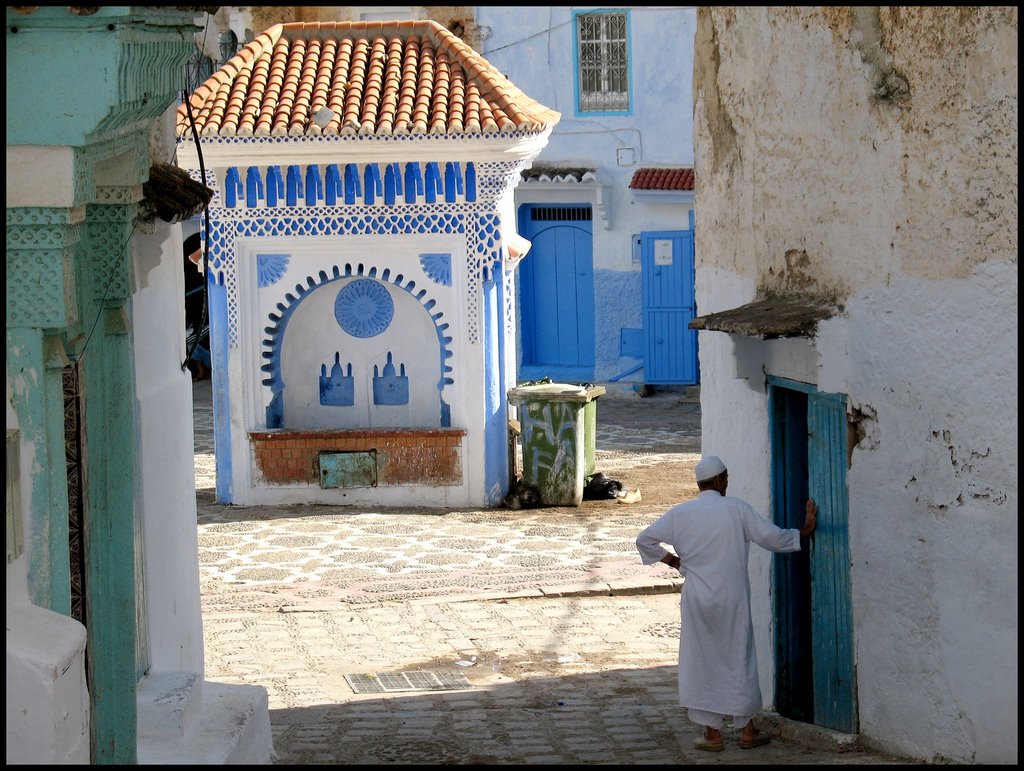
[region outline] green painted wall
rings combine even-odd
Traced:
[[[138,193],[150,167],[148,136],[151,123],[173,104],[184,85],[184,65],[194,48],[194,13],[170,7],[117,7],[101,7],[90,15],[74,15],[65,7],[36,7],[26,15],[7,7],[7,145],[66,146],[74,150],[73,208],[7,208],[7,367],[22,436],[34,451],[30,468],[21,470],[31,490],[27,541],[30,597],[37,605],[70,615],[70,569],[62,369],[70,358],[80,369],[84,405],[85,519],[83,535],[92,764],[136,764],[136,683],[147,664],[137,621],[137,570],[140,574],[136,510],[136,407],[131,334],[125,309],[133,290],[131,244]],[[34,179],[8,180],[8,188],[32,189]],[[33,200],[46,200],[48,191],[35,188]],[[53,191],[52,202],[66,200]]]
[[[5,36],[8,83],[14,73],[18,81],[18,89],[7,88],[7,145],[84,145],[100,134],[109,134],[144,126],[161,114],[185,85],[183,64],[193,50],[193,33],[200,28],[192,25],[192,15],[166,7],[102,7],[92,16],[75,16],[64,7],[42,7],[30,14],[22,14],[7,8]]]

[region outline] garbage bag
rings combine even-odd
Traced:
[[[612,499],[622,497],[623,493],[623,486],[622,482],[609,478],[599,471],[587,480],[583,493],[583,500],[601,500]]]

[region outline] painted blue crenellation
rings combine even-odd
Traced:
[[[339,406],[354,406],[354,380],[352,374],[352,362],[347,362],[347,374],[343,371],[340,361],[340,352],[336,352],[330,376],[327,373],[326,364],[321,364],[321,374],[319,382],[320,403],[324,405]]]
[[[400,405],[407,404],[409,400],[409,381],[405,373],[405,367],[404,363],[400,365],[400,374],[396,374],[392,353],[390,350],[387,354],[387,360],[382,372],[378,374],[378,365],[374,365],[373,392],[374,403],[378,405]]]
[[[225,173],[224,207],[234,210],[243,200],[247,208],[278,207],[283,197],[288,207],[303,204],[310,207],[320,204],[337,205],[342,197],[346,206],[361,203],[375,206],[381,198],[386,206],[395,206],[403,195],[405,204],[435,204],[440,195],[446,203],[476,202],[476,169],[472,162],[467,163],[465,174],[460,163],[448,161],[442,174],[439,162],[406,163],[403,176],[400,163],[365,163],[361,178],[358,164],[346,163],[343,172],[337,164],[327,164],[322,168],[316,164],[306,165],[304,174],[301,165],[290,165],[283,176],[280,165],[269,165],[262,173],[259,166],[247,166],[244,175],[238,167],[228,167]]]

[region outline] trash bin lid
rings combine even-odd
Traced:
[[[516,405],[534,401],[549,401],[586,403],[606,393],[606,389],[602,386],[583,386],[575,384],[559,383],[545,383],[541,384],[518,386],[510,389],[507,395],[510,403]]]

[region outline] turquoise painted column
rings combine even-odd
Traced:
[[[68,616],[71,612],[67,473],[50,473],[50,469],[66,470],[62,370],[67,361],[61,336],[46,331],[61,332],[76,319],[74,296],[65,287],[80,236],[84,210],[23,207],[7,209],[6,266],[7,304],[6,315],[7,369],[23,440],[33,448],[34,462],[23,471],[31,487],[26,544],[29,555],[29,596],[34,604]]]
[[[62,426],[63,402],[59,352],[47,339],[64,337],[70,355],[80,366],[84,410],[85,474],[83,549],[92,764],[136,764],[136,681],[145,666],[145,634],[139,632],[144,600],[139,532],[134,504],[136,491],[135,412],[133,361],[125,304],[132,292],[131,224],[150,165],[148,138],[151,125],[173,103],[184,83],[184,65],[194,49],[195,8],[108,6],[90,8],[7,7],[7,142],[9,163],[32,157],[17,146],[70,148],[70,166],[61,173],[34,179],[30,172],[8,178],[8,345],[18,346],[17,356],[8,358],[8,372],[24,370],[26,387],[15,398],[20,424],[46,452],[39,452],[32,501],[40,554],[31,554],[30,583],[45,605],[63,606],[66,578],[58,572],[68,563],[66,467]],[[12,210],[33,240],[14,261],[19,287],[11,292],[11,249],[23,246],[11,236]],[[14,201],[60,207],[21,214],[10,206]],[[58,241],[67,248],[62,257],[31,253]],[[82,243],[74,245],[68,228],[81,222]],[[65,164],[68,155],[57,152],[52,157]],[[16,306],[12,328],[12,295]]]
[[[132,349],[125,304],[131,292],[131,222],[136,206],[89,206],[85,247],[80,250],[76,274],[84,287],[83,320],[88,334],[77,352],[87,396],[86,431],[87,522],[85,531],[87,620],[93,729],[93,763],[135,764],[136,756],[137,709],[136,705],[137,659],[136,571],[135,460],[135,405]]]
[[[33,604],[71,616],[69,544],[68,496],[66,480],[43,470],[65,465],[63,410],[57,409],[63,398],[60,341],[47,337],[38,329],[12,328],[7,329],[7,373],[13,385],[14,406],[18,414],[22,441],[32,447],[33,461],[26,470],[31,490],[26,545],[29,555],[29,595]]]

